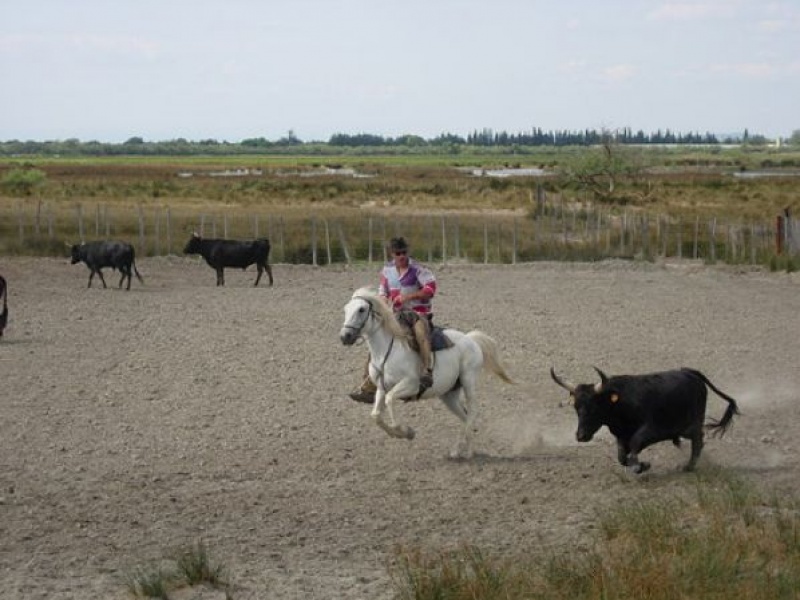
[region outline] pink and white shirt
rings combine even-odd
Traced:
[[[413,259],[409,259],[407,271],[401,276],[393,261],[387,262],[380,274],[380,280],[378,292],[380,296],[390,299],[393,307],[396,311],[402,308],[409,308],[422,315],[432,315],[432,297],[436,294],[437,286],[435,277],[429,269]],[[398,303],[400,296],[410,294],[424,289],[430,297],[425,299],[415,299],[402,306]]]

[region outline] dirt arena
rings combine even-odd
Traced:
[[[385,564],[396,546],[453,547],[468,541],[486,550],[506,554],[546,551],[590,543],[596,511],[632,499],[659,497],[697,486],[696,476],[678,472],[690,452],[665,443],[642,453],[654,469],[637,479],[617,465],[615,443],[605,430],[587,445],[574,441],[576,416],[547,372],[551,364],[572,381],[595,381],[592,364],[613,375],[691,366],[702,370],[719,388],[740,400],[742,415],[725,438],[708,440],[698,470],[723,467],[768,488],[797,493],[800,483],[797,431],[800,394],[800,275],[695,264],[600,263],[499,266],[435,266],[441,290],[436,302],[437,322],[465,330],[480,328],[497,339],[514,386],[486,376],[481,380],[476,456],[467,462],[448,459],[461,425],[438,401],[402,405],[397,416],[417,430],[413,442],[391,439],[371,422],[369,406],[348,400],[365,358],[365,347],[344,347],[338,340],[344,305],[356,287],[376,282],[377,266],[351,269],[274,265],[275,287],[251,287],[256,271],[228,271],[225,288],[216,288],[213,270],[194,258],[140,259],[138,266],[147,283],[119,292],[116,274],[106,274],[110,289],[86,288],[88,270],[65,259],[1,258],[0,270],[10,285],[10,322],[0,346],[0,598],[126,598],[125,575],[180,548],[204,541],[213,559],[227,566],[234,599],[280,598],[389,600],[393,594]],[[720,418],[726,403],[711,394],[708,415]]]

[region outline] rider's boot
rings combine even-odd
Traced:
[[[377,389],[376,385],[372,381],[369,376],[369,356],[364,369],[364,378],[360,386],[352,392],[348,394],[351,399],[358,402],[367,403],[374,403]]]
[[[420,396],[429,388],[433,385],[432,358],[432,352],[430,339],[427,324],[421,319],[414,325],[414,332],[419,348],[420,356],[422,364],[422,372],[420,376],[420,387],[419,394]]]

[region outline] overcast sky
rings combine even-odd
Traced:
[[[540,126],[543,130],[621,128],[723,133],[743,131],[783,137],[800,128],[800,0],[716,0],[675,2],[647,0],[0,0],[0,140],[54,140],[72,138],[118,143],[136,135],[153,142],[178,138],[238,141],[255,136],[276,140],[291,131],[303,141],[326,140],[334,133],[367,133],[393,137],[409,133],[431,138],[445,132],[465,136],[483,128],[518,133]]]

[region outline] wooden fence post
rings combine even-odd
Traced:
[[[446,224],[445,217],[443,214],[441,217],[441,224],[442,246],[442,264],[446,264],[446,258],[447,254],[446,249]]]
[[[161,211],[157,206],[154,210],[154,256],[160,256],[161,254],[160,224],[161,218]]]
[[[516,217],[513,222],[512,237],[512,264],[516,264],[517,260],[517,250],[518,230],[517,232],[518,224]]]
[[[40,197],[37,202],[37,208],[35,222],[35,226],[34,230],[37,238],[39,237],[41,232],[40,225],[41,217],[42,201]]]
[[[286,258],[285,245],[285,226],[283,217],[281,215],[278,222],[279,246],[281,253],[282,262],[285,262]]]
[[[709,224],[709,232],[710,254],[709,259],[712,264],[716,262],[716,229],[717,221],[715,216]]]
[[[54,237],[54,218],[50,203],[48,203],[46,208],[47,214],[48,234],[48,238],[52,240]]]
[[[138,214],[139,236],[139,253],[142,257],[147,255],[145,243],[145,225],[143,208],[140,203],[138,206]]]
[[[329,223],[327,219],[323,220],[325,232],[325,237],[327,256],[327,263],[329,266],[332,262],[332,254],[331,247],[330,232]]]
[[[368,219],[368,264],[371,266],[373,262],[373,218],[370,216]]]
[[[341,223],[337,223],[337,227],[341,245],[345,258],[346,264],[349,265],[351,264],[351,258],[344,232]]]
[[[457,216],[454,219],[454,256],[456,260],[461,259],[460,237],[460,233],[459,220]]]
[[[24,243],[24,214],[22,204],[21,202],[18,202],[16,206],[16,211],[18,223],[18,231],[19,243],[21,247]]]
[[[76,206],[77,219],[79,239],[79,243],[83,243],[85,241],[84,230],[83,211],[82,206],[79,202]]]
[[[312,259],[312,266],[318,266],[317,245],[317,222],[315,217],[311,217],[311,237]]]
[[[166,206],[166,229],[167,251],[167,255],[172,255],[172,226],[171,211],[170,206]]]
[[[485,220],[484,223],[484,264],[488,264],[489,255],[488,246],[488,224]]]

